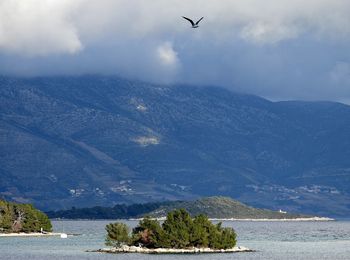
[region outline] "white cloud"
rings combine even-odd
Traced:
[[[76,27],[72,20],[72,16],[77,15],[73,13],[78,10],[81,1],[59,0],[61,1],[49,0],[44,1],[40,0],[2,0],[0,3],[0,51],[12,53],[17,53],[32,56],[40,56],[55,53],[74,53],[82,49],[82,44]]]
[[[166,66],[171,66],[173,67],[177,65],[179,61],[178,60],[177,53],[173,48],[172,44],[170,42],[166,42],[157,47],[157,55],[161,63],[162,64]]]
[[[204,16],[205,20],[201,24],[205,33],[200,37],[225,37],[237,34],[245,40],[261,44],[272,43],[295,38],[304,33],[309,33],[324,36],[340,37],[348,39],[350,35],[350,0],[267,0],[263,1],[259,0],[195,0],[189,1],[175,0],[30,0],[0,0],[0,51],[40,55],[65,52],[74,53],[82,49],[82,46],[91,42],[97,42],[106,38],[118,41],[124,38],[149,38],[160,37],[169,33],[181,35],[186,34],[188,30],[188,24],[180,19],[181,14],[196,18]]]
[[[298,33],[298,28],[292,26],[288,26],[280,24],[268,23],[260,22],[256,22],[243,27],[240,35],[244,39],[256,43],[260,44],[275,43],[285,40],[297,37],[299,32]]]
[[[310,99],[323,98],[337,100],[342,96],[346,96],[350,99],[348,68],[346,64],[350,64],[350,0],[193,0],[189,1],[179,0],[0,0],[0,74],[35,75],[100,73],[117,75],[160,83],[182,82],[192,84],[218,85],[275,99],[301,98]],[[182,14],[196,20],[204,16],[199,29],[192,29],[187,21],[181,18]]]

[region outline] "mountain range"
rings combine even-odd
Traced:
[[[295,101],[273,102],[256,96],[233,92],[222,88],[206,86],[198,87],[181,85],[165,86],[106,76],[91,76],[42,77],[32,78],[0,77],[0,198],[23,203],[31,203],[43,210],[67,209],[73,207],[110,206],[122,203],[138,203],[175,200],[190,200],[203,196],[223,195],[228,196],[257,207],[324,216],[350,217],[350,106],[333,102],[313,102]]]

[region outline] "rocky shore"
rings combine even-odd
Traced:
[[[274,222],[286,222],[293,221],[298,222],[317,221],[335,221],[335,219],[326,217],[310,217],[308,218],[282,218],[278,219],[264,218],[257,218],[259,219],[251,218],[244,218],[246,219],[240,218],[209,218],[210,221],[242,221],[263,222],[267,221]],[[128,220],[135,221],[139,221],[143,219],[144,218],[129,218],[131,219],[126,219]],[[157,218],[151,218],[160,221],[164,221],[167,217],[161,217]]]
[[[53,232],[43,233],[38,232],[30,233],[26,233],[20,232],[22,233],[0,233],[0,237],[37,237],[54,236],[60,236],[63,234],[61,233],[51,233]]]
[[[335,219],[326,217],[310,217],[308,218],[290,218],[272,219],[267,219],[269,218],[261,219],[252,219],[254,218],[248,219],[240,219],[232,218],[224,219],[214,218],[210,218],[211,221],[260,221],[264,222],[266,221],[277,222],[281,221],[283,222],[294,221],[298,222],[298,221],[302,222],[313,221],[335,221]]]
[[[129,246],[125,245],[117,248],[104,248],[96,250],[88,251],[89,252],[112,253],[132,253],[155,254],[188,254],[211,253],[227,253],[250,252],[254,252],[254,250],[241,246],[237,246],[233,248],[227,249],[222,249],[200,248],[193,248],[179,249],[165,248],[161,248],[151,249],[143,247]]]

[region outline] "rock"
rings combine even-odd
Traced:
[[[93,252],[116,253],[132,253],[155,254],[182,254],[211,253],[226,253],[249,252],[253,252],[253,250],[251,250],[245,247],[241,246],[236,247],[228,249],[222,249],[200,248],[188,248],[184,249],[166,248],[161,248],[151,249],[142,247],[130,246],[122,245],[124,246],[122,246],[118,248],[105,248],[97,250],[91,251]]]

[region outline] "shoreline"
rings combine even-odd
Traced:
[[[199,248],[176,249],[172,248],[160,248],[152,249],[141,247],[131,246],[127,246],[126,245],[116,248],[104,248],[96,250],[87,250],[86,252],[106,253],[113,254],[130,253],[153,254],[189,254],[212,253],[230,253],[251,252],[255,251],[243,246],[235,246],[234,248],[226,249],[221,249]]]
[[[298,221],[302,222],[309,221],[335,221],[335,219],[326,217],[313,217],[309,218],[301,218],[287,219],[289,218],[281,219],[233,219],[235,218],[229,219],[225,219],[213,218],[209,220],[216,221],[263,221],[261,222],[268,221],[276,222],[280,221],[284,222],[291,221]]]
[[[230,218],[209,218],[209,220],[214,221],[233,221],[260,222],[280,222],[297,221],[295,222],[318,221],[324,222],[331,221],[337,221],[337,219],[325,217],[312,217],[310,218],[296,218],[272,219],[265,218],[261,219],[254,219],[248,218],[244,219]],[[85,218],[79,219],[57,218],[53,218],[50,220],[55,221],[113,221],[117,220],[124,221],[139,221],[143,219],[144,218],[140,218],[118,219],[83,219]],[[160,221],[164,221],[166,217],[162,217],[158,218],[151,218]]]
[[[56,236],[60,236],[65,233],[50,233],[52,232],[46,233],[35,232],[31,233],[26,233],[20,232],[22,233],[0,233],[0,238],[3,237],[47,237]]]
[[[291,218],[271,219],[266,218],[262,219],[252,219],[248,218],[244,219],[228,218],[209,218],[210,221],[237,221],[256,222],[283,222],[294,221],[299,222],[316,221],[320,221],[324,222],[331,221],[335,221],[335,219],[326,217],[311,217],[309,218]],[[135,221],[139,221],[143,219],[144,218],[132,218],[126,220]],[[165,219],[165,217],[161,217],[159,218],[153,218],[156,220],[160,221],[164,221]]]

